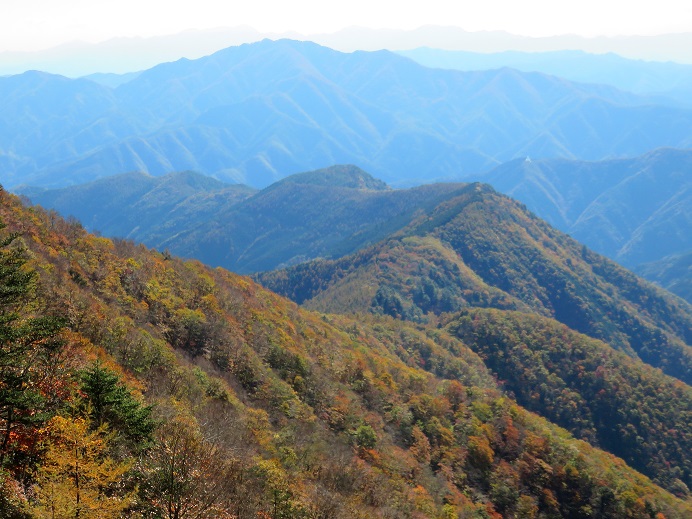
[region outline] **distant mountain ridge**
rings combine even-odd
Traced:
[[[245,186],[224,184],[214,179],[190,172],[154,177],[140,173],[105,178],[84,185],[51,190],[29,189],[22,192],[35,203],[78,218],[90,229],[111,236],[131,239],[187,257],[193,257],[213,266],[222,266],[243,273],[267,270],[325,256],[341,256],[379,239],[407,224],[416,211],[446,198],[464,184],[442,184],[423,186],[406,190],[394,190],[357,167],[345,165],[293,175],[273,184],[259,192]]]
[[[408,194],[401,192],[385,193],[390,187],[355,166],[338,166],[289,176],[261,192],[242,186],[228,185],[203,177],[192,183],[193,173],[158,177],[136,174],[99,180],[87,185],[51,190],[19,190],[37,203],[77,217],[91,230],[97,230],[109,236],[126,237],[162,249],[247,273],[275,268],[319,257],[337,258],[384,237],[409,222],[415,210],[452,193],[462,185],[420,187]],[[558,160],[514,160],[500,166],[479,178],[524,204],[537,215],[594,250],[638,272],[639,266],[672,255],[689,255],[692,245],[689,230],[692,226],[691,150],[661,149],[636,158],[593,162]],[[656,281],[692,302],[686,289],[686,269],[669,268],[667,281],[660,280],[653,266],[641,270],[647,279]],[[381,202],[407,199],[411,207]],[[164,195],[163,186],[146,193],[159,183],[173,190]],[[379,200],[366,208],[365,199]],[[280,212],[294,216],[282,219]],[[257,264],[260,247],[263,259]]]
[[[371,29],[360,27],[351,27],[332,33],[313,34],[285,33],[280,34],[261,32],[247,26],[240,26],[201,30],[188,30],[181,33],[145,38],[116,38],[93,44],[76,41],[48,49],[31,52],[0,52],[0,75],[18,74],[33,69],[74,77],[98,73],[122,74],[145,69],[162,62],[173,61],[182,58],[194,59],[230,46],[259,41],[266,38],[276,39],[287,38],[312,41],[345,52],[360,50],[372,51],[384,49],[399,50],[419,48],[424,46],[452,51],[496,53],[512,50],[534,53],[562,51],[568,49],[580,49],[593,54],[616,53],[633,60],[643,59],[667,62],[692,63],[692,56],[688,49],[692,48],[692,35],[686,33],[645,36],[585,38],[571,35],[538,38],[520,36],[501,31],[467,31],[457,27],[427,25],[413,30]]]
[[[639,275],[655,282],[667,290],[683,298],[692,304],[692,252],[682,254],[669,256],[654,262],[639,265],[633,270]]]
[[[508,67],[527,72],[539,72],[564,78],[571,81],[586,83],[605,84],[627,91],[639,94],[664,96],[688,106],[692,106],[692,65],[670,62],[644,61],[624,58],[613,53],[603,54],[592,54],[577,50],[566,50],[547,52],[528,52],[510,51],[490,53],[436,49],[427,47],[397,51],[398,54],[411,58],[424,66],[466,71],[496,69]]]
[[[114,89],[88,81],[36,73],[0,79],[0,102],[13,108],[0,114],[0,136],[7,144],[0,161],[2,183],[9,188],[22,184],[56,187],[76,184],[127,171],[142,171],[157,176],[173,171],[193,170],[225,180],[263,187],[289,174],[317,169],[336,163],[355,163],[395,186],[457,178],[485,170],[514,157],[562,157],[595,160],[605,157],[637,155],[659,146],[692,147],[692,110],[650,104],[650,100],[605,86],[576,84],[537,73],[521,73],[511,69],[469,73],[424,68],[410,60],[386,51],[344,54],[312,43],[280,40],[228,48],[205,58],[161,64]],[[58,112],[48,114],[45,108],[59,106]]]
[[[214,216],[221,205],[232,205],[254,193],[254,189],[241,185],[229,185],[207,176],[192,172],[179,172],[156,178],[143,173],[128,173],[105,178],[86,184],[53,190],[35,188],[22,190],[22,194],[34,202],[55,210],[67,217],[76,217],[86,228],[112,237],[125,238],[155,245],[166,239]]]
[[[636,158],[593,162],[557,160],[516,160],[502,165],[481,178],[500,191],[526,204],[531,211],[586,245],[628,267],[655,261],[670,255],[692,252],[692,150],[659,149]]]

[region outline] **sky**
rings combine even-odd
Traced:
[[[294,31],[305,35],[334,32],[350,26],[358,26],[376,29],[414,29],[424,25],[457,26],[469,31],[500,30],[520,35],[537,37],[570,34],[585,36],[647,35],[680,32],[692,32],[692,2],[681,0],[512,0],[352,0],[336,3],[323,0],[36,0],[0,0],[0,51],[34,51],[77,40],[95,43],[117,37],[146,37],[176,33],[189,29],[205,29],[246,25],[263,32],[281,33]]]

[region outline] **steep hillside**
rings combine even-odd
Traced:
[[[336,258],[381,238],[406,223],[413,212],[383,200],[405,200],[410,207],[430,204],[446,190],[451,195],[461,184],[421,188],[405,192],[385,192],[386,185],[354,166],[336,166],[290,177],[253,197],[253,189],[237,185],[230,186],[190,173],[156,177],[133,173],[102,179],[88,184],[57,189],[18,188],[35,203],[79,218],[89,230],[98,231],[107,236],[128,237],[160,250],[167,248],[174,253],[244,273],[272,269],[319,257]],[[526,204],[531,211],[592,249],[635,271],[641,263],[652,263],[667,256],[685,254],[692,249],[692,212],[692,151],[667,148],[654,151],[636,158],[593,162],[558,160],[513,160],[480,177],[496,189]],[[385,229],[364,231],[369,219],[378,224],[400,215],[401,219]],[[653,277],[644,276],[655,281],[656,269],[644,269]],[[378,200],[376,204],[364,205],[366,199]],[[282,214],[294,215],[284,223]]]
[[[433,208],[419,212],[413,222],[394,235],[368,248],[337,260],[314,262],[256,276],[264,285],[310,308],[334,312],[369,311],[412,320],[430,320],[432,315],[475,306],[522,310],[553,318],[582,333],[601,340],[688,383],[692,382],[692,312],[690,306],[658,289],[544,223],[517,203],[483,185],[472,183]]]
[[[479,72],[429,69],[387,51],[342,53],[308,42],[266,41],[228,48],[207,57],[157,65],[114,89],[82,79],[72,80],[46,74],[29,73],[0,79],[0,104],[13,107],[0,113],[0,132],[5,142],[0,181],[11,188],[24,183],[46,187],[62,187],[128,171],[143,171],[153,175],[190,170],[262,188],[287,175],[340,163],[358,164],[390,183],[420,183],[478,173],[515,157],[562,157],[589,160],[639,154],[661,146],[691,147],[692,110],[654,104],[651,100],[605,86],[577,84],[550,76],[507,69]],[[45,111],[47,106],[60,106],[59,117]]]
[[[591,162],[556,160],[518,160],[503,164],[482,178],[498,190],[526,204],[531,211],[594,250],[628,267],[661,259],[668,255],[686,253],[692,249],[692,187],[692,150],[661,149],[633,159]]]
[[[679,382],[612,349],[602,342],[587,338],[550,319],[526,313],[472,309],[454,318],[447,328],[477,352],[501,382],[503,388],[515,397],[521,405],[550,419],[581,437],[623,458],[632,466],[645,473],[658,476],[666,487],[692,487],[692,461],[687,455],[692,449],[692,388]],[[665,441],[653,431],[676,423],[675,430]]]
[[[652,517],[682,518],[690,514],[690,504],[664,491],[614,457],[574,439],[565,432],[519,407],[499,390],[478,356],[445,331],[422,328],[385,318],[366,317],[356,320],[310,313],[236,275],[161,255],[127,241],[112,241],[87,234],[80,226],[38,209],[24,209],[15,198],[1,192],[0,219],[21,236],[3,240],[0,250],[3,354],[20,346],[43,354],[26,374],[37,395],[53,396],[41,414],[30,413],[37,401],[0,400],[3,429],[9,430],[9,417],[20,403],[33,419],[22,422],[21,434],[2,444],[1,510],[4,517],[42,517],[47,513],[61,513],[74,495],[75,477],[81,488],[80,517],[94,509],[115,517],[127,511],[152,516],[186,512],[199,517],[337,518],[475,516]],[[13,341],[39,322],[28,317],[57,316],[64,326],[58,342]],[[34,271],[37,278],[25,287],[34,294],[22,303],[8,288]],[[84,471],[100,466],[113,468],[80,476],[68,471],[73,452]],[[3,362],[2,384],[10,382],[14,373]],[[133,425],[147,426],[139,437]],[[114,435],[105,435],[100,425],[108,426]],[[12,360],[24,362],[32,356],[22,355]],[[153,408],[143,406],[139,392]],[[43,335],[57,333],[44,326]]]
[[[447,197],[462,184],[429,185],[405,190],[390,190],[382,183],[356,167],[350,166],[336,166],[313,172],[291,176],[234,205],[222,204],[216,206],[213,214],[178,234],[166,234],[165,229],[160,230],[161,241],[150,243],[160,248],[165,247],[184,257],[193,257],[213,266],[222,266],[241,273],[271,269],[325,256],[330,257],[343,255],[375,241],[407,224],[419,207],[433,206]]]

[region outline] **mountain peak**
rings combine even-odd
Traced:
[[[380,191],[392,189],[384,182],[375,178],[365,171],[354,165],[337,165],[308,172],[296,174],[288,177],[283,182],[307,185],[316,185]]]
[[[195,171],[186,170],[184,171],[172,172],[160,177],[162,183],[169,183],[181,185],[186,185],[194,188],[206,190],[221,189],[230,185],[222,181]]]

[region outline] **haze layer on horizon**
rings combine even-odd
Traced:
[[[411,30],[427,25],[460,27],[467,31],[502,31],[521,36],[542,37],[571,34],[583,37],[649,35],[692,32],[692,4],[671,0],[660,0],[654,4],[621,0],[583,0],[579,2],[555,2],[551,0],[490,0],[483,2],[464,0],[428,0],[424,2],[401,0],[354,0],[340,3],[311,0],[258,0],[254,2],[244,2],[221,0],[199,0],[192,2],[177,0],[61,0],[25,0],[21,2],[8,2],[0,8],[0,52],[37,51],[73,41],[96,43],[119,37],[148,37],[174,34],[190,29],[204,30],[221,27],[251,26],[262,33],[297,33],[308,36],[335,32],[355,26],[371,29]]]

